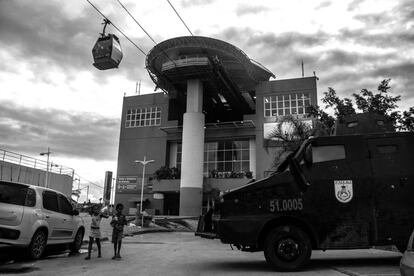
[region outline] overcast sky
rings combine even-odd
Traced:
[[[94,68],[91,50],[102,29],[102,17],[84,0],[59,1],[45,0],[0,0],[0,148],[35,157],[50,147],[52,161],[73,168],[81,176],[102,186],[106,170],[116,172],[122,100],[124,95],[134,95],[137,81],[142,81],[141,93],[152,93],[155,87],[145,68],[145,56],[112,27],[106,29],[120,37],[124,53],[119,69],[100,71]],[[391,78],[392,93],[403,97],[399,107],[406,109],[414,104],[414,1],[410,0],[367,1],[363,0],[341,1],[292,0],[286,1],[170,0],[194,34],[224,40],[243,50],[248,56],[264,65],[280,79],[301,77],[301,60],[304,60],[305,76],[312,76],[314,71],[319,78],[318,85],[319,100],[328,87],[333,87],[339,95],[348,97],[364,88],[375,91],[378,84],[382,79]],[[190,35],[166,0],[138,1],[120,0],[157,43],[170,38]],[[104,14],[146,53],[155,45],[124,10],[116,0],[91,0]],[[93,198],[101,197],[102,190],[90,187]]]

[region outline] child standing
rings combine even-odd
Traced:
[[[127,226],[127,221],[125,215],[122,214],[123,209],[123,205],[119,202],[116,206],[116,213],[112,218],[111,224],[113,228],[112,238],[112,242],[114,245],[114,255],[111,259],[119,259],[121,258],[120,254],[121,244],[122,246],[123,229],[126,224]]]
[[[95,239],[98,249],[98,258],[102,257],[101,253],[101,249],[100,238],[101,240],[100,224],[102,217],[108,218],[108,216],[100,212],[100,204],[96,204],[92,206],[92,208],[90,214],[92,218],[91,219],[91,227],[89,237],[88,254],[86,258],[85,256],[85,260],[89,260],[91,257],[91,252],[94,239]]]

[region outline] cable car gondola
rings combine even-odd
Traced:
[[[105,35],[105,29],[108,23],[110,25],[110,21],[104,18],[104,26],[103,31],[100,38],[96,42],[92,50],[92,54],[94,59],[94,63],[93,64],[97,69],[101,70],[105,70],[109,69],[118,68],[119,65],[122,59],[123,55],[119,39],[115,34],[109,34]]]

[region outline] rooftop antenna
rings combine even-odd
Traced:
[[[316,78],[316,80],[320,80],[319,79],[316,75],[316,72],[314,71],[313,70],[313,74]]]
[[[136,94],[140,95],[141,83],[141,79],[140,81],[136,83]]]
[[[304,77],[304,65],[303,58],[301,63],[302,73],[302,77]]]

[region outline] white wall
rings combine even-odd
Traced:
[[[29,184],[44,187],[45,181],[46,171],[19,165],[2,161],[0,161],[0,180],[11,181]],[[65,194],[69,197],[71,196],[73,179],[71,176],[58,174],[54,173],[49,173],[49,188],[54,189],[61,192]]]

